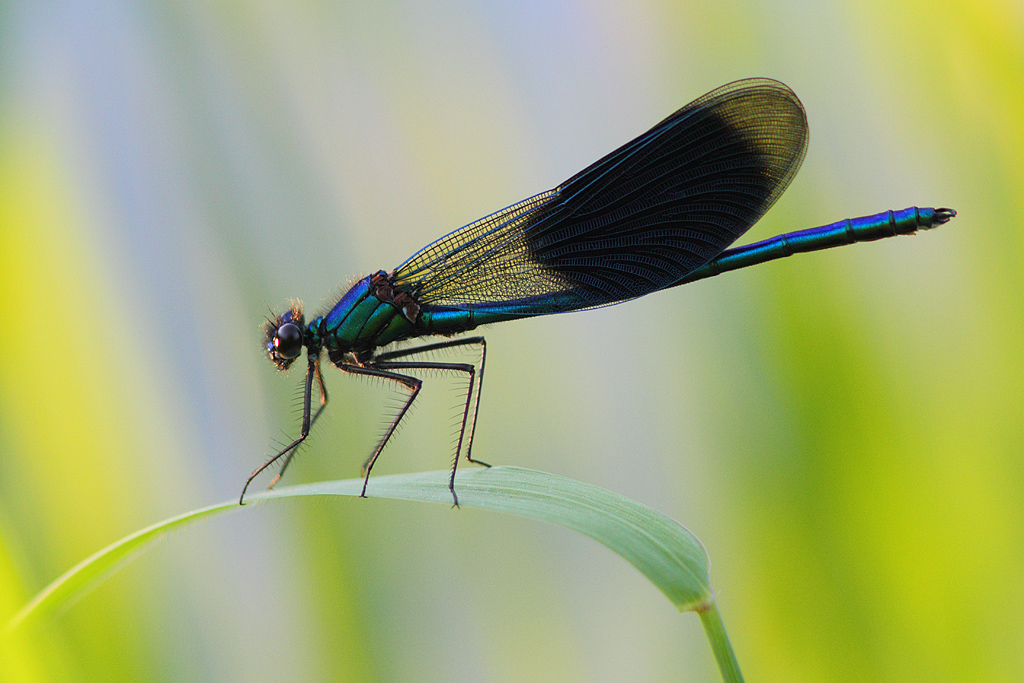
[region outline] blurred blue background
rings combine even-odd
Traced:
[[[690,527],[708,547],[720,607],[749,681],[1024,681],[1022,289],[1024,170],[1024,5],[993,1],[717,2],[199,2],[8,2],[0,5],[0,298],[5,342],[0,357],[0,622],[76,561],[146,524],[237,495],[247,474],[299,427],[293,400],[300,373],[277,374],[261,352],[261,320],[296,296],[315,312],[357,276],[392,267],[451,229],[555,185],[713,87],[747,76],[770,76],[791,85],[808,109],[810,152],[791,189],[743,241],[904,206],[953,206],[960,217],[932,233],[788,259],[614,307],[490,327],[487,378],[474,454],[488,462],[538,468],[606,487],[659,509]],[[717,680],[698,619],[680,614],[626,562],[564,530],[478,511],[375,500],[301,500],[230,515],[172,536],[66,611],[0,668],[9,680],[606,681]],[[284,483],[357,476],[394,394],[327,369],[332,404]],[[433,380],[374,473],[443,469],[449,462],[459,385]]]

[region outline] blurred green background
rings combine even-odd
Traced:
[[[960,217],[934,232],[789,259],[606,309],[490,327],[487,378],[474,454],[488,462],[544,469],[609,488],[674,516],[706,542],[722,611],[743,669],[751,681],[1024,681],[1024,471],[1024,228],[1016,214],[1024,200],[1024,6],[1015,1],[748,2],[743,0],[556,2],[8,2],[0,5],[0,482],[0,623],[56,576],[97,549],[151,522],[236,495],[250,471],[299,427],[293,403],[300,373],[277,374],[261,353],[260,321],[295,296],[317,311],[357,275],[392,267],[451,229],[557,184],[707,90],[738,78],[770,75],[800,95],[811,123],[810,153],[790,190],[743,241],[904,206],[953,206]],[[626,562],[564,530],[478,511],[375,500],[302,500],[230,515],[170,537],[38,632],[0,666],[8,680],[605,681],[717,680],[698,619],[680,614]],[[285,483],[356,476],[394,393],[327,369],[332,404]],[[435,379],[374,473],[443,469],[449,462],[459,386]]]

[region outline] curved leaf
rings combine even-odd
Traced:
[[[696,537],[673,520],[645,506],[604,489],[548,473],[512,467],[460,471],[455,481],[460,505],[509,513],[553,523],[580,532],[598,541],[630,562],[665,594],[680,610],[705,610],[713,605],[705,550]],[[7,626],[8,634],[29,622],[36,622],[72,604],[92,587],[123,566],[168,531],[175,530],[191,522],[230,510],[247,510],[232,500],[179,515],[141,530],[93,554],[53,582],[24,607]],[[374,477],[370,481],[368,497],[452,504],[447,471]],[[364,482],[361,478],[288,487],[260,493],[247,498],[247,504],[297,496],[336,495],[359,496]]]

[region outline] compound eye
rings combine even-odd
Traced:
[[[293,323],[284,323],[278,328],[273,340],[277,355],[284,359],[290,360],[299,356],[301,352],[303,337],[302,332],[299,326]]]

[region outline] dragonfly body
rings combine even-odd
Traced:
[[[335,366],[348,373],[385,379],[405,389],[409,394],[364,464],[365,478],[423,385],[415,372],[430,370],[463,375],[469,381],[449,487],[455,502],[454,475],[461,454],[472,462],[471,451],[482,384],[486,345],[483,337],[452,338],[484,324],[614,304],[646,294],[789,255],[904,234],[941,225],[956,215],[954,210],[911,207],[781,235],[753,244],[727,250],[775,201],[796,174],[807,146],[806,116],[798,99],[785,85],[763,78],[730,83],[690,103],[651,129],[556,187],[466,226],[427,246],[392,272],[378,271],[358,281],[328,312],[306,323],[300,303],[266,323],[267,353],[280,370],[286,370],[305,350],[307,358],[301,435],[251,475],[239,501],[254,478],[274,462],[282,461],[278,481],[328,401],[319,363],[324,352]],[[480,355],[476,363],[450,363],[421,359],[427,353],[460,347],[477,347]],[[410,348],[395,348],[394,343],[434,336],[448,339]],[[320,406],[313,412],[313,384],[320,392]]]

